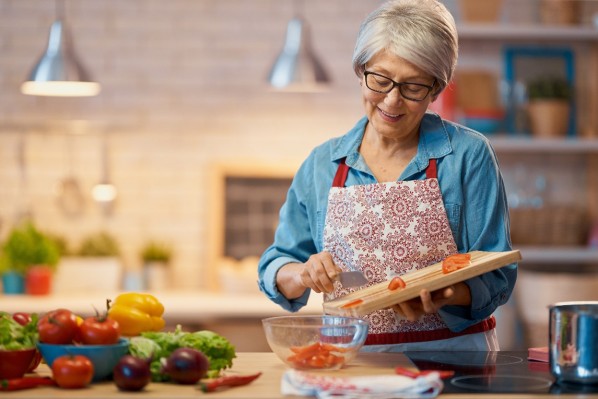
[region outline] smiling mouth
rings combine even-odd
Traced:
[[[396,119],[400,117],[402,115],[400,114],[396,114],[396,115],[388,113],[379,108],[378,108],[380,112],[384,117],[392,119]]]

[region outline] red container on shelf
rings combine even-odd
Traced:
[[[25,293],[31,295],[48,295],[51,291],[52,274],[52,270],[48,266],[44,265],[37,265],[31,267],[27,272],[25,278]]]

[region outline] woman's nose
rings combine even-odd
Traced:
[[[385,101],[389,104],[395,104],[404,101],[404,100],[400,93],[398,85],[391,90],[391,91],[386,94]]]

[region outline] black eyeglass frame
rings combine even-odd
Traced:
[[[431,86],[419,83],[405,82],[397,82],[385,76],[375,72],[369,71],[364,71],[364,77],[365,83],[367,88],[377,93],[386,94],[390,93],[395,87],[399,87],[399,92],[403,98],[411,101],[420,102],[425,100],[433,89],[436,83],[436,78]],[[387,79],[392,82],[392,86],[386,91],[382,91],[373,89],[368,85],[368,81],[367,76],[369,75],[378,76],[382,78]],[[423,98],[419,99],[414,99],[404,95],[401,88],[405,85],[414,85],[426,88],[428,90],[426,94]]]

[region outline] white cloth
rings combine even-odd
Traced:
[[[334,398],[355,399],[433,398],[441,392],[444,385],[437,372],[414,378],[398,375],[383,375],[352,377],[341,377],[327,376],[295,370],[287,370],[281,379],[281,391],[282,395],[314,396],[320,399]]]

